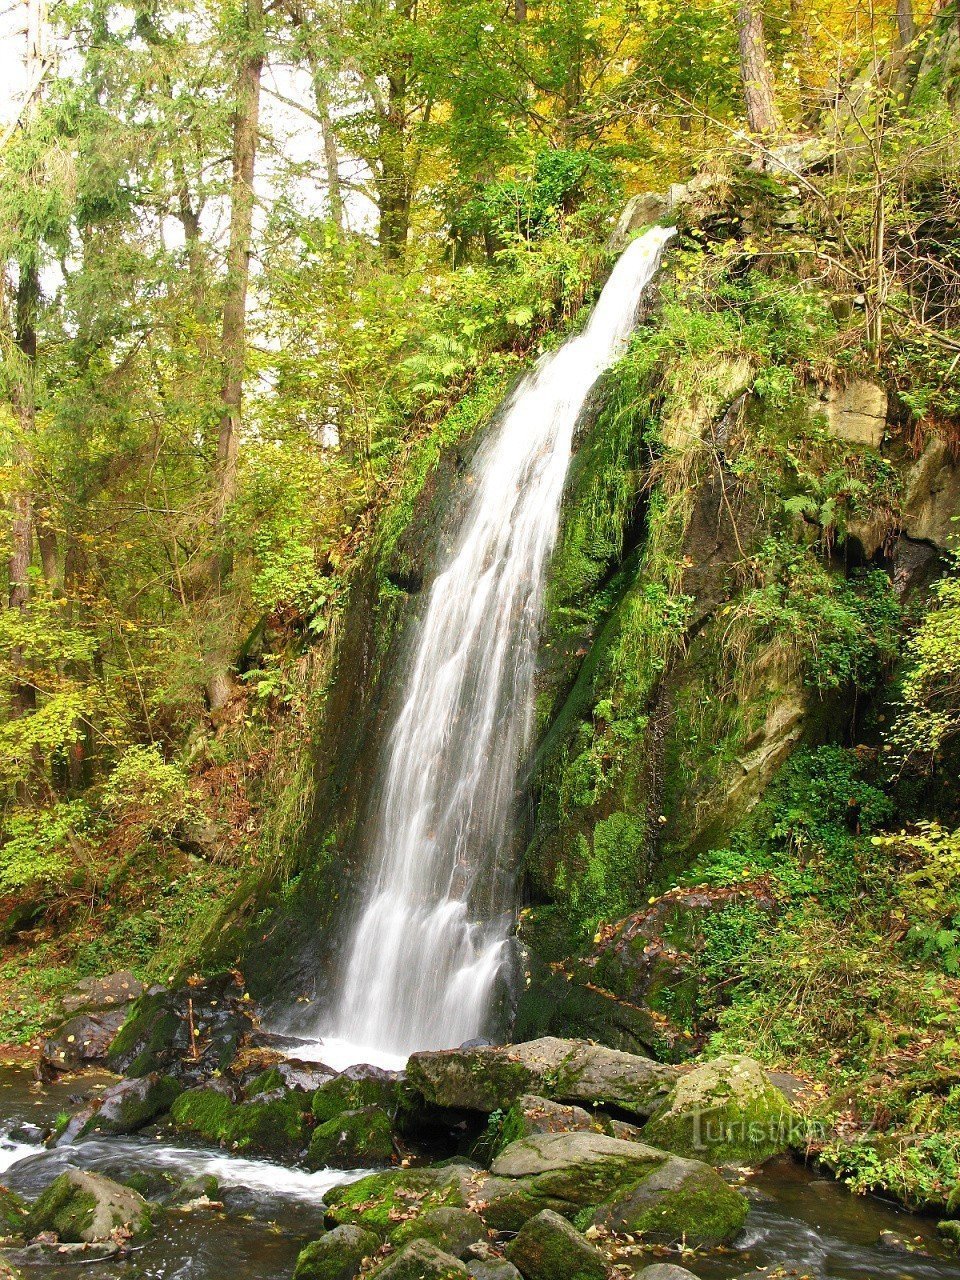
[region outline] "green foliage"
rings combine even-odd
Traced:
[[[960,577],[952,575],[939,580],[932,589],[928,607],[917,629],[908,639],[906,649],[908,665],[902,686],[902,702],[889,739],[897,757],[903,762],[929,768],[960,729]]]
[[[5,816],[3,824],[3,841],[0,845],[0,895],[20,892],[41,893],[65,892],[83,885],[86,869],[92,861],[93,852],[89,842],[91,816],[87,803],[81,799],[59,803],[48,809],[14,809]]]

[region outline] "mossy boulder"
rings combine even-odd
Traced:
[[[80,1128],[77,1137],[82,1138],[92,1133],[129,1134],[138,1131],[160,1115],[166,1113],[183,1090],[183,1086],[173,1077],[152,1073],[146,1076],[125,1080],[104,1092],[99,1107]]]
[[[671,1244],[681,1242],[696,1248],[708,1248],[730,1242],[743,1227],[748,1211],[747,1200],[726,1183],[714,1169],[698,1161],[672,1157],[647,1177],[632,1186],[623,1188],[597,1209],[593,1222],[617,1234],[637,1234],[656,1243]]]
[[[238,1150],[253,1151],[277,1157],[296,1155],[305,1147],[308,1121],[295,1095],[282,1090],[247,1102],[235,1103],[226,1092],[211,1088],[194,1088],[180,1094],[171,1107],[171,1116],[177,1129]]]
[[[338,1227],[307,1245],[299,1254],[293,1275],[293,1280],[351,1280],[359,1272],[364,1259],[373,1256],[381,1243],[375,1234],[352,1224],[347,1224]]]
[[[400,1104],[403,1082],[399,1074],[368,1066],[352,1067],[320,1085],[313,1094],[312,1111],[319,1125],[336,1118],[346,1111],[355,1111],[370,1107],[375,1107],[392,1117]]]
[[[461,1259],[467,1259],[471,1246],[487,1239],[488,1232],[480,1216],[468,1210],[455,1207],[446,1206],[430,1210],[400,1226],[391,1236],[391,1243],[402,1245],[416,1239],[428,1240],[443,1251]]]
[[[577,1207],[599,1204],[620,1188],[632,1184],[654,1172],[668,1159],[666,1154],[640,1143],[621,1140],[601,1134],[582,1132],[535,1135],[511,1144],[493,1161],[492,1170],[495,1177],[520,1180],[536,1195]]]
[[[443,1166],[415,1169],[398,1169],[372,1175],[350,1184],[333,1187],[326,1195],[327,1206],[326,1225],[331,1228],[348,1223],[360,1225],[385,1238],[403,1222],[436,1208],[445,1207],[465,1208],[481,1175],[478,1170],[466,1165],[450,1164]]]
[[[370,1274],[378,1280],[468,1280],[469,1273],[463,1263],[426,1240],[415,1240],[401,1249],[395,1256]]]
[[[145,1234],[151,1226],[150,1212],[146,1201],[135,1191],[99,1174],[71,1168],[57,1177],[30,1209],[24,1227],[24,1234],[30,1238],[46,1231],[55,1232],[61,1241],[69,1243],[94,1243],[110,1240],[114,1232],[122,1231],[136,1237]]]
[[[659,1107],[677,1079],[678,1069],[635,1054],[624,1053],[582,1041],[548,1037],[509,1046],[486,1046],[413,1054],[407,1065],[407,1084],[434,1106],[489,1113],[508,1108],[523,1094],[533,1094],[554,1100],[615,1105],[635,1115],[646,1117]]]
[[[520,1273],[513,1264],[501,1258],[492,1257],[473,1261],[467,1263],[467,1270],[474,1280],[520,1280]]]
[[[21,1230],[27,1211],[25,1204],[16,1193],[4,1186],[0,1185],[0,1237],[18,1235]]]
[[[392,1129],[388,1116],[375,1105],[347,1111],[316,1127],[310,1140],[306,1161],[310,1168],[330,1167],[347,1169],[389,1164],[394,1153]]]
[[[122,1008],[99,1011],[79,1013],[70,1018],[54,1031],[44,1043],[41,1052],[42,1062],[56,1071],[70,1071],[87,1063],[105,1061],[115,1037],[124,1022],[125,1014]]]
[[[695,1157],[715,1163],[756,1164],[789,1148],[798,1129],[798,1117],[784,1094],[772,1084],[763,1068],[749,1057],[725,1055],[696,1067],[677,1081],[671,1093],[643,1128],[644,1141],[680,1155]]]
[[[575,1105],[560,1103],[534,1095],[526,1094],[518,1098],[507,1112],[502,1121],[494,1153],[498,1153],[511,1143],[534,1134],[576,1131],[604,1132],[604,1125],[592,1114],[583,1108]]]
[[[609,1280],[611,1269],[602,1253],[585,1239],[570,1223],[557,1214],[548,1210],[540,1213],[528,1221],[507,1248],[507,1256],[526,1280]]]

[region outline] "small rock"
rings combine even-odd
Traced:
[[[487,1259],[467,1263],[467,1270],[474,1280],[520,1280],[520,1273],[514,1265],[504,1259]]]
[[[960,1220],[943,1220],[937,1223],[937,1231],[944,1239],[956,1247],[960,1248]]]
[[[125,1020],[126,1012],[123,1007],[91,1013],[79,1013],[62,1024],[45,1042],[41,1052],[41,1062],[57,1072],[73,1070],[84,1063],[105,1061],[114,1038]]]
[[[407,1245],[388,1261],[370,1274],[378,1280],[465,1280],[470,1274],[462,1262],[425,1240],[416,1240]]]
[[[487,1239],[487,1229],[478,1215],[465,1209],[446,1206],[430,1210],[402,1225],[391,1238],[394,1243],[400,1245],[416,1239],[425,1239],[436,1245],[441,1250],[461,1259],[467,1259],[473,1246]]]
[[[580,1235],[573,1226],[558,1214],[546,1209],[529,1220],[507,1248],[507,1256],[526,1280],[607,1280],[612,1271],[602,1253]]]
[[[336,1228],[306,1246],[299,1254],[294,1272],[293,1280],[351,1280],[359,1272],[364,1259],[373,1256],[379,1247],[379,1240],[374,1234],[354,1225],[344,1225]]]
[[[634,1280],[699,1280],[695,1274],[682,1267],[667,1263],[657,1263],[644,1268],[635,1274]]]
[[[71,1168],[58,1176],[30,1209],[24,1227],[24,1233],[32,1238],[45,1231],[55,1231],[61,1241],[71,1243],[96,1243],[110,1240],[115,1231],[121,1230],[135,1236],[144,1234],[150,1228],[150,1214],[146,1201],[138,1193],[99,1174]]]
[[[143,994],[146,988],[130,971],[122,971],[100,978],[91,977],[79,980],[61,1001],[64,1013],[71,1014],[84,1010],[99,1010],[129,1004]]]

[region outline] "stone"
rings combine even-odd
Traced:
[[[314,1093],[312,1108],[314,1117],[320,1124],[333,1119],[345,1112],[371,1107],[378,1108],[391,1116],[395,1114],[398,1107],[403,1084],[403,1075],[367,1065],[352,1067],[321,1083]]]
[[[960,523],[955,517],[960,513],[960,467],[945,442],[935,435],[929,439],[920,457],[905,478],[902,511],[903,529],[909,538],[935,546],[940,551],[957,546]]]
[[[306,1160],[309,1168],[327,1167],[349,1169],[389,1164],[394,1154],[393,1135],[390,1121],[386,1113],[376,1106],[369,1106],[355,1110],[346,1111],[317,1127],[311,1137]]]
[[[178,1130],[193,1133],[208,1141],[222,1144],[236,1150],[253,1151],[279,1158],[299,1155],[306,1143],[307,1117],[301,1104],[302,1099],[296,1092],[279,1090],[274,1093],[260,1095],[253,1100],[237,1103],[223,1088],[199,1087],[182,1092],[172,1104],[170,1112],[174,1125]]]
[[[41,1062],[56,1071],[71,1071],[86,1063],[106,1061],[110,1047],[125,1018],[125,1011],[122,1007],[103,1011],[76,1014],[60,1026],[45,1042],[41,1051]]]
[[[78,1130],[77,1137],[81,1138],[93,1133],[126,1134],[137,1132],[157,1117],[169,1111],[172,1104],[182,1091],[182,1085],[172,1077],[153,1073],[147,1076],[125,1080],[105,1091],[98,1107]]]
[[[503,1259],[493,1258],[488,1258],[467,1263],[467,1270],[474,1280],[520,1280],[520,1273],[513,1264]]]
[[[95,1010],[125,1006],[141,996],[147,988],[128,969],[101,978],[91,977],[80,979],[62,999],[61,1003],[65,1014],[72,1014],[86,1009]]]
[[[579,1106],[560,1103],[534,1095],[525,1094],[520,1096],[512,1105],[503,1120],[497,1150],[501,1150],[512,1142],[534,1134],[576,1131],[602,1132],[604,1128],[591,1113]]]
[[[26,1205],[16,1193],[0,1184],[0,1237],[20,1234],[27,1211]]]
[[[943,1239],[956,1248],[960,1249],[960,1220],[943,1220],[937,1223],[937,1231]]]
[[[544,1037],[538,1040],[507,1046],[425,1052],[412,1055],[407,1065],[407,1083],[433,1105],[448,1108],[486,1112],[509,1108],[516,1099],[527,1093],[561,1101],[615,1105],[635,1115],[648,1116],[657,1108],[678,1077],[678,1069],[638,1055],[629,1054],[580,1041]]]
[[[405,1246],[393,1257],[370,1274],[378,1280],[465,1280],[469,1273],[462,1262],[425,1240],[416,1240]]]
[[[725,408],[739,399],[752,385],[754,377],[754,366],[745,356],[712,359],[709,368],[700,368],[696,392],[684,398],[676,408],[663,419],[660,430],[664,448],[680,452],[685,452],[699,445],[708,431],[722,415]]]
[[[70,1243],[93,1243],[110,1240],[114,1233],[120,1231],[135,1237],[145,1234],[150,1228],[150,1209],[142,1196],[102,1175],[70,1167],[58,1176],[29,1210],[24,1229],[26,1236],[34,1237],[45,1231],[54,1231],[62,1241]]]
[[[391,1236],[391,1241],[398,1246],[415,1239],[428,1240],[442,1250],[457,1258],[464,1259],[468,1257],[473,1246],[487,1239],[488,1232],[481,1218],[477,1214],[461,1208],[444,1206],[426,1212],[399,1227]]]
[[[471,1166],[455,1163],[436,1167],[391,1170],[370,1175],[353,1183],[333,1187],[326,1195],[327,1210],[325,1223],[329,1228],[352,1222],[373,1231],[385,1238],[402,1222],[440,1207],[468,1208],[468,1200],[475,1191],[481,1172]]]
[[[507,1247],[507,1256],[526,1280],[607,1280],[612,1271],[602,1253],[585,1239],[570,1223],[556,1213],[546,1210],[531,1218]]]
[[[696,1248],[710,1248],[732,1241],[743,1227],[748,1211],[747,1200],[726,1183],[714,1169],[702,1162],[673,1157],[636,1184],[615,1194],[596,1210],[593,1224],[616,1234],[638,1234],[651,1241],[664,1244],[682,1244]]]
[[[829,431],[840,441],[876,449],[882,444],[886,430],[888,398],[884,388],[866,379],[855,379],[844,387],[827,387],[817,399],[811,402],[811,414],[825,417]]]
[[[632,196],[627,202],[608,238],[607,248],[610,253],[620,253],[628,244],[634,232],[644,229],[658,222],[668,212],[668,199],[665,194],[649,191]]]
[[[635,1274],[635,1280],[698,1280],[697,1276],[685,1268],[670,1263],[657,1263],[644,1268]]]
[[[351,1224],[346,1224],[338,1227],[307,1245],[298,1256],[292,1280],[352,1280],[359,1271],[364,1260],[374,1255],[380,1246],[377,1235]]]
[[[672,1092],[644,1128],[644,1140],[679,1155],[708,1159],[713,1163],[758,1163],[789,1148],[799,1119],[784,1094],[771,1083],[764,1069],[752,1059],[736,1055],[725,1055],[698,1066],[678,1079]]]

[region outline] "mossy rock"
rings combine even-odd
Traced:
[[[364,1067],[351,1069],[320,1085],[313,1094],[312,1111],[317,1123],[322,1125],[347,1111],[356,1111],[370,1107],[376,1107],[393,1117],[400,1103],[402,1083],[398,1075],[373,1068]]]
[[[0,1185],[0,1236],[11,1236],[20,1234],[27,1211],[26,1205],[16,1193],[4,1186]]]
[[[598,1205],[623,1186],[630,1186],[654,1172],[670,1157],[642,1143],[627,1141],[589,1132],[539,1134],[514,1143],[503,1151],[492,1164],[492,1171],[497,1178],[518,1179],[531,1197],[562,1203],[575,1212],[580,1207]]]
[[[24,1234],[33,1237],[45,1231],[55,1232],[61,1241],[68,1243],[93,1243],[110,1240],[115,1231],[122,1230],[136,1237],[146,1234],[151,1224],[150,1212],[146,1201],[135,1191],[99,1174],[76,1169],[69,1169],[57,1177],[30,1209],[24,1227]]]
[[[712,1163],[756,1164],[789,1148],[799,1128],[799,1118],[783,1093],[772,1084],[761,1066],[749,1057],[725,1055],[696,1067],[679,1079],[668,1097],[650,1119],[643,1131],[645,1141],[676,1154],[706,1160]]]
[[[955,1250],[960,1251],[960,1220],[943,1220],[937,1223],[937,1230],[941,1237]]]
[[[93,1133],[122,1135],[136,1132],[169,1110],[175,1100],[183,1090],[183,1086],[171,1076],[152,1073],[146,1076],[125,1080],[103,1093],[99,1108],[80,1128],[77,1139]]]
[[[550,1211],[543,1211],[528,1221],[507,1248],[507,1255],[526,1280],[608,1280],[611,1272],[607,1261],[597,1248],[592,1245],[564,1218]]]
[[[390,1237],[391,1243],[400,1246],[416,1239],[426,1240],[452,1256],[462,1259],[467,1258],[472,1245],[487,1239],[487,1230],[480,1216],[466,1209],[446,1206],[430,1210],[400,1226]]]
[[[299,1254],[293,1274],[293,1280],[351,1280],[359,1272],[364,1259],[373,1256],[381,1245],[377,1235],[352,1224],[347,1224],[338,1227],[307,1245]]]
[[[375,1105],[343,1112],[334,1118],[318,1126],[311,1137],[306,1162],[310,1168],[329,1167],[347,1169],[389,1164],[394,1153],[392,1129],[388,1116]]]
[[[307,1120],[295,1097],[286,1092],[269,1095],[247,1102],[235,1103],[224,1093],[210,1088],[195,1088],[182,1093],[171,1107],[171,1115],[176,1129],[193,1133],[207,1141],[220,1143],[238,1150],[259,1152],[279,1157],[297,1155],[306,1143]]]
[[[462,1262],[441,1250],[427,1240],[416,1240],[405,1246],[393,1257],[370,1274],[377,1280],[469,1280],[469,1273]]]
[[[576,1131],[604,1132],[604,1126],[589,1111],[575,1105],[558,1103],[535,1095],[525,1094],[516,1100],[502,1119],[493,1154],[498,1154],[513,1142],[537,1134]]]
[[[671,1244],[682,1242],[694,1248],[709,1248],[730,1242],[742,1229],[748,1213],[748,1204],[744,1196],[729,1186],[714,1169],[700,1162],[673,1157],[654,1172],[631,1187],[623,1189],[598,1208],[593,1218],[595,1224],[618,1234],[638,1234],[656,1243]]]
[[[401,1222],[438,1207],[466,1207],[469,1190],[478,1175],[476,1170],[464,1165],[448,1165],[440,1168],[399,1169],[371,1175],[354,1183],[334,1187],[327,1194],[326,1224],[331,1227],[352,1223],[362,1226],[386,1238]]]

